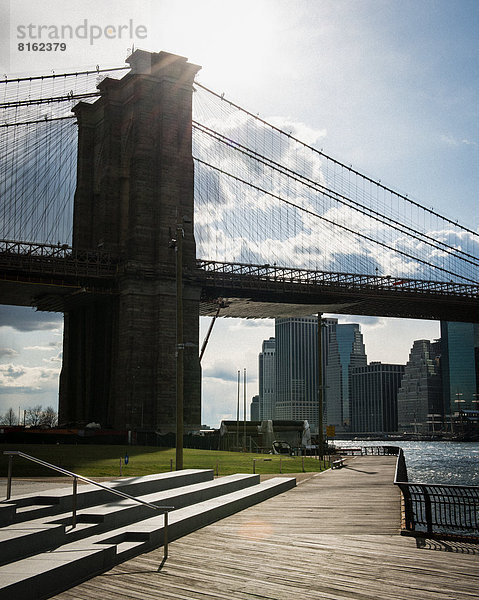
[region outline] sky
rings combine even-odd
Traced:
[[[72,71],[85,68],[121,66],[133,47],[153,51],[165,50],[184,56],[202,67],[197,80],[267,120],[295,123],[295,131],[318,132],[314,144],[326,153],[445,215],[478,231],[477,193],[479,189],[479,47],[476,40],[479,27],[479,3],[475,0],[277,0],[154,0],[84,0],[0,1],[0,74],[7,76]],[[37,404],[57,406],[58,376],[61,365],[62,316],[52,313],[37,313],[30,309],[0,306],[0,416],[10,407],[17,411]],[[258,393],[258,356],[262,340],[274,335],[274,321],[218,319],[203,360],[203,423],[213,426],[236,415],[237,371],[247,369],[247,399]],[[360,322],[369,360],[404,364],[414,340],[439,338],[439,323],[342,315],[340,322]],[[84,26],[79,37],[63,40],[67,47],[61,52],[26,51],[26,44],[41,41],[41,26]],[[210,320],[201,319],[201,342]]]

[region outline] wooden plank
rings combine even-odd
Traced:
[[[148,600],[289,600],[296,598],[331,600],[472,600],[479,596],[478,549],[469,546],[470,554],[432,551],[418,548],[414,539],[400,536],[400,495],[393,483],[395,457],[348,457],[346,467],[318,475],[306,480],[294,489],[204,528],[172,543],[168,560],[158,572],[162,557],[161,549],[142,555],[55,597],[59,600],[82,600],[86,598]]]

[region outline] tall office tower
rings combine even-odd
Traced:
[[[438,417],[432,417],[443,414],[442,390],[441,377],[439,366],[438,345],[432,343],[428,340],[416,340],[413,344],[405,370],[403,379],[398,394],[398,431],[409,433],[428,433],[434,429],[433,421]]]
[[[318,369],[317,316],[308,317],[276,318],[275,323],[276,355],[276,399],[275,418],[279,420],[307,420],[313,428],[318,426]]]
[[[275,419],[305,419],[309,421],[313,429],[317,429],[318,419],[318,397],[317,316],[275,319],[276,353],[276,408]],[[349,428],[350,414],[349,404],[350,370],[353,366],[365,365],[367,361],[361,332],[358,324],[338,324],[338,319],[322,319],[322,369],[323,391],[323,425],[334,425],[337,431],[345,431]]]
[[[405,369],[405,365],[385,364],[378,362],[373,362],[369,365],[351,368],[350,386],[351,398],[351,430],[357,433],[371,432],[378,433],[397,432],[397,397]]]
[[[272,336],[269,340],[264,340],[262,346],[262,351],[259,355],[259,420],[267,420],[275,418],[275,374],[276,370],[275,365],[276,341]]]
[[[364,367],[368,364],[362,335],[359,324],[338,324],[336,327],[336,336],[341,366],[341,411],[342,426],[340,430],[349,430],[351,423],[351,408],[350,401],[351,391],[350,387],[351,375],[351,370],[357,367]]]
[[[337,319],[323,319],[322,343],[323,357],[323,381],[324,423],[328,426],[334,425],[337,431],[341,431],[343,422],[342,413],[342,397],[341,392],[342,368],[337,335],[338,324]]]
[[[254,395],[252,399],[250,407],[250,420],[252,421],[256,421],[260,420],[259,417],[259,395]]]
[[[367,366],[367,358],[359,324],[338,324],[337,319],[324,319],[323,342],[324,382],[325,419],[327,425],[334,425],[337,432],[349,431],[351,421],[350,406],[350,375],[352,367]]]
[[[462,410],[479,409],[479,324],[442,321],[441,326],[441,369],[442,373],[444,406],[446,414],[453,414]]]

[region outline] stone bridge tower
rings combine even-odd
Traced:
[[[80,103],[75,108],[79,129],[77,188],[75,193],[73,245],[76,249],[94,251],[102,250],[120,258],[115,294],[96,294],[93,300],[74,307],[65,314],[64,352],[60,386],[59,416],[62,423],[100,422],[101,426],[148,432],[175,432],[176,362],[176,253],[170,243],[178,223],[184,226],[183,263],[185,270],[193,268],[195,259],[193,188],[194,184],[191,133],[193,79],[199,68],[182,57],[163,52],[153,54],[137,50],[127,59],[132,70],[120,80],[106,78],[99,84],[100,98],[92,104]],[[198,359],[199,289],[184,289],[184,339],[185,343],[184,414],[185,431],[199,426],[201,415],[200,368]]]

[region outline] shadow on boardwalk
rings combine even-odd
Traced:
[[[428,540],[423,547],[417,547],[415,539],[400,536],[400,491],[392,484],[396,457],[353,457],[345,468],[316,475],[305,480],[294,489],[195,532],[172,543],[168,560],[159,570],[162,554],[160,549],[138,557],[55,597],[59,600],[103,599],[170,600],[176,599],[207,600],[347,600],[355,599],[394,600],[471,600],[479,595],[478,559],[475,552],[426,552]]]
[[[417,548],[429,550],[475,555],[479,555],[479,542],[471,541],[456,541],[435,539],[423,538],[416,538],[416,544]]]

